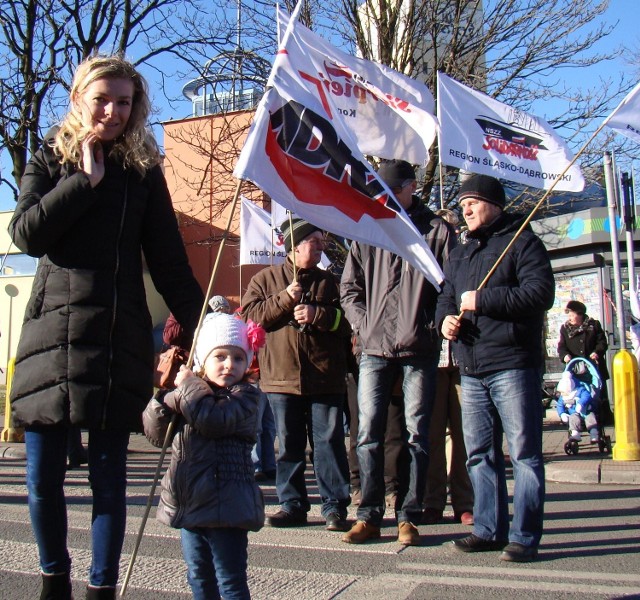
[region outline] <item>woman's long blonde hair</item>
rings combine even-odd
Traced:
[[[134,88],[131,113],[124,132],[115,142],[110,152],[110,156],[122,161],[124,166],[133,168],[143,176],[147,170],[160,162],[160,151],[153,135],[146,124],[151,110],[147,83],[130,62],[118,55],[109,56],[97,55],[84,60],[76,69],[70,94],[71,107],[54,139],[53,147],[60,158],[61,163],[70,162],[80,166],[82,157],[82,142],[91,130],[82,121],[82,115],[75,105],[75,101],[86,89],[90,84],[99,79],[128,79],[133,82]]]

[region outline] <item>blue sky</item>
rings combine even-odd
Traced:
[[[604,52],[621,44],[625,44],[640,54],[640,33],[637,27],[637,21],[636,17],[639,5],[639,0],[611,0],[611,4],[604,18],[608,22],[612,24],[618,22],[614,32],[595,49],[600,52]],[[638,81],[640,77],[640,66],[630,64],[630,57],[626,55],[620,57],[609,63],[596,66],[588,69],[578,68],[565,71],[565,79],[568,83],[577,87],[591,86],[597,83],[600,78],[615,78],[624,76],[632,82]],[[172,110],[166,105],[159,105],[161,113],[157,116],[161,121],[180,118],[190,115],[191,108],[190,101],[185,99],[184,104],[177,109]],[[0,187],[0,210],[11,210],[14,206],[11,191],[6,188]],[[534,114],[543,117],[554,114],[554,107],[542,99],[535,107]],[[10,171],[7,156],[1,155],[0,160],[4,172]],[[153,103],[157,105],[162,102],[161,94],[157,93]],[[177,87],[182,88],[186,81],[177,82]],[[161,136],[161,131],[156,130],[156,135]],[[151,89],[157,89],[157,86],[150,85]],[[610,107],[613,110],[615,104]]]

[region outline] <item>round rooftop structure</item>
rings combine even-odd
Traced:
[[[232,51],[223,52],[206,63],[200,76],[184,85],[182,91],[184,96],[192,101],[194,116],[202,116],[208,114],[219,114],[232,111],[252,109],[256,106],[263,92],[271,67],[268,61],[252,52],[237,49]]]

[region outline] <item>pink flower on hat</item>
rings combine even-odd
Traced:
[[[246,353],[248,365],[252,362],[255,351],[263,345],[266,339],[266,334],[263,328],[251,321],[246,323],[238,317],[218,312],[214,312],[207,315],[203,321],[196,341],[194,363],[199,367],[203,366],[208,356],[214,348],[225,346],[237,346]]]
[[[254,353],[264,346],[266,343],[266,332],[263,327],[259,324],[257,324],[250,319],[247,319],[247,338],[250,345]]]

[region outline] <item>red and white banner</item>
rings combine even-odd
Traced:
[[[584,179],[579,167],[574,164],[564,173],[573,156],[566,144],[544,120],[504,104],[482,93],[465,86],[444,74],[438,72],[438,117],[440,124],[439,147],[441,163],[475,173],[484,174],[547,190],[559,179],[553,188],[558,191],[582,192],[584,186]]]
[[[355,57],[341,51],[298,22],[288,30],[289,18],[280,8],[277,12],[280,30],[290,32],[286,42],[287,59],[281,69],[273,68],[269,84],[275,84],[284,98],[294,100],[298,98],[300,86],[314,93],[316,104],[309,107],[327,116],[333,123],[341,139],[351,138],[350,145],[355,144],[363,154],[388,159],[402,159],[414,164],[425,165],[428,159],[429,151],[436,137],[437,125],[433,95],[425,84],[378,63]]]
[[[267,265],[283,263],[286,258],[286,254],[281,234],[272,229],[270,214],[244,197],[241,197],[240,226],[240,264],[262,264]]]
[[[623,100],[608,118],[606,119],[605,124],[619,133],[637,142],[640,142],[640,82],[635,87]]]
[[[403,257],[417,268],[438,288],[443,279],[443,273],[424,240],[390,191],[367,162],[351,125],[356,119],[349,111],[339,109],[341,99],[357,105],[356,117],[362,122],[364,113],[379,123],[379,114],[397,115],[397,111],[406,112],[407,118],[420,112],[397,82],[404,78],[401,74],[372,83],[356,69],[364,62],[349,56],[351,66],[346,65],[341,53],[324,42],[311,49],[298,31],[300,25],[292,19],[284,36],[286,46],[279,51],[269,80],[270,84],[258,107],[251,129],[234,171],[235,177],[252,181],[280,204],[318,227],[347,238],[382,247]],[[411,138],[423,139],[401,119],[395,122],[404,128],[394,130],[394,141],[400,147]],[[389,156],[404,157],[391,148]],[[423,145],[421,163],[426,159],[426,149]],[[382,76],[384,69],[370,66]],[[386,102],[376,97],[379,91]],[[374,121],[367,121],[375,131]]]

